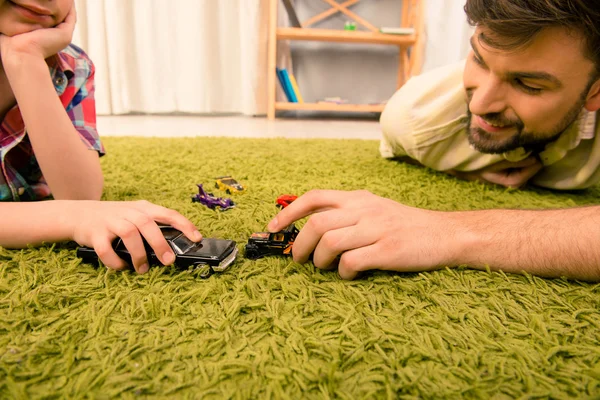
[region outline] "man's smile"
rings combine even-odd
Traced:
[[[476,115],[473,120],[478,127],[483,130],[489,133],[504,133],[513,130],[515,126],[514,124],[509,124],[507,125],[489,122],[484,119],[480,116]]]

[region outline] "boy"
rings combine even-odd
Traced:
[[[47,242],[74,240],[80,244],[94,247],[101,260],[110,268],[119,269],[127,266],[111,249],[111,241],[118,236],[123,239],[131,254],[136,271],[143,274],[149,270],[141,234],[155,250],[164,264],[173,263],[175,256],[163,237],[155,221],[170,224],[184,232],[191,239],[198,242],[202,237],[192,223],[176,212],[147,202],[100,202],[103,180],[99,159],[104,150],[95,128],[96,120],[94,96],[94,67],[85,52],[70,43],[76,20],[76,11],[72,0],[0,0],[0,167],[0,216],[3,225],[0,235],[0,247],[21,247]],[[54,201],[30,202],[51,196]]]

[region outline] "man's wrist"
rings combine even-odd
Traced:
[[[441,242],[446,246],[445,252],[446,260],[445,265],[452,266],[466,264],[477,264],[481,255],[480,250],[486,246],[486,239],[484,233],[482,236],[482,228],[476,220],[481,215],[468,211],[455,211],[453,212],[444,212],[443,219],[446,221],[441,224],[447,232],[441,234],[449,240]]]

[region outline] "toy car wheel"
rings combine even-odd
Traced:
[[[199,264],[194,264],[192,268],[193,268],[196,273],[198,273],[199,276],[204,279],[209,278],[213,273],[214,272],[210,265],[203,263],[197,263]]]
[[[231,195],[231,193],[232,193],[230,189],[226,189],[226,193],[229,195]]]
[[[260,254],[257,247],[252,245],[246,245],[245,252],[245,257],[249,259],[258,259],[260,256]]]

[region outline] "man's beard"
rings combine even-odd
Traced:
[[[513,150],[522,147],[528,150],[532,150],[543,149],[547,144],[556,140],[579,116],[587,99],[588,88],[582,94],[575,105],[571,108],[559,123],[549,132],[533,132],[525,130],[523,122],[517,117],[513,120],[505,118],[501,113],[492,113],[479,116],[487,122],[495,125],[508,126],[512,129],[516,129],[516,133],[507,139],[498,140],[493,133],[490,133],[478,127],[472,128],[472,114],[469,109],[469,104],[472,97],[472,91],[467,91],[467,134],[469,142],[477,151],[484,153],[495,154],[499,154]]]

